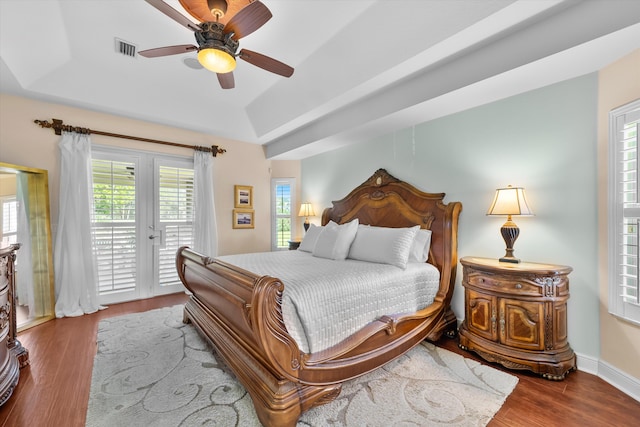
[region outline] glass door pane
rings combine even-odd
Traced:
[[[94,205],[92,222],[94,243],[98,264],[98,291],[101,301],[118,301],[135,298],[137,294],[137,256],[138,240],[136,230],[137,217],[136,200],[136,162],[94,158],[92,161]]]
[[[194,185],[193,187],[194,176],[192,162],[187,162],[156,160],[156,198],[155,207],[156,211],[154,231],[158,237],[154,237],[155,281],[156,286],[154,294],[163,294],[177,292],[185,290],[177,274],[175,263],[175,256],[179,246],[193,246]]]

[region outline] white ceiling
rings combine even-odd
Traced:
[[[240,60],[234,73],[236,88],[223,91],[212,73],[187,67],[183,60],[196,58],[194,53],[159,58],[127,57],[115,52],[115,37],[136,45],[139,50],[178,44],[195,44],[194,34],[142,0],[0,0],[0,91],[197,131],[235,140],[264,145],[267,158],[299,159],[569,78],[592,72],[640,47],[640,0],[262,0],[274,16],[262,27],[240,41],[240,46],[273,57],[295,68],[293,77],[286,79]],[[183,13],[178,0],[165,1]]]

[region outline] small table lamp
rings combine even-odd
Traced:
[[[500,188],[496,190],[495,196],[492,204],[486,215],[507,215],[507,220],[501,228],[501,233],[506,245],[506,255],[498,260],[501,262],[519,263],[521,261],[513,256],[513,247],[515,242],[519,235],[519,228],[512,220],[512,215],[527,216],[532,216],[533,214],[526,201],[524,188],[518,187],[513,187],[510,185],[506,188]]]
[[[303,217],[305,217],[304,226],[305,232],[307,231],[310,225],[309,220],[309,216],[315,216],[315,212],[314,212],[312,204],[308,202],[306,202],[301,204],[300,210],[298,216]]]

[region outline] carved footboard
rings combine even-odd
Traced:
[[[231,265],[206,257],[182,247],[177,254],[177,267],[181,280],[193,294],[185,306],[184,322],[191,321],[201,333],[210,341],[250,394],[260,420],[264,426],[294,426],[301,413],[313,406],[330,401],[338,395],[341,387],[340,383],[321,386],[314,386],[292,381],[290,373],[298,372],[301,355],[293,339],[287,334],[282,319],[280,308],[282,285],[276,278],[260,277]]]
[[[313,406],[331,401],[339,394],[342,382],[375,369],[405,352],[427,337],[430,332],[447,326],[446,306],[438,301],[419,312],[404,316],[383,316],[340,344],[318,353],[308,354],[301,352],[293,338],[289,335],[283,321],[281,309],[282,284],[278,279],[266,276],[261,277],[229,264],[203,256],[186,248],[181,248],[177,255],[177,268],[182,281],[192,294],[185,307],[185,322],[191,321],[213,345],[250,394],[261,422],[266,426],[279,426],[294,425],[302,412]]]

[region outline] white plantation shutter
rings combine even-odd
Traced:
[[[94,201],[92,227],[98,263],[99,294],[127,291],[135,290],[136,282],[136,203],[135,170],[136,164],[132,162],[92,159]]]
[[[613,201],[610,207],[609,224],[610,243],[609,270],[611,275],[609,283],[609,312],[635,323],[640,323],[640,259],[639,255],[640,233],[640,199],[638,145],[640,122],[640,100],[638,100],[612,111],[610,115],[610,173],[610,191]]]
[[[164,231],[164,243],[159,252],[159,280],[160,286],[174,285],[180,283],[175,266],[175,258],[177,249],[181,246],[192,246],[193,242],[194,188],[194,173],[192,168],[187,168],[160,166],[159,171],[158,200],[159,205],[158,218],[158,223]]]
[[[2,198],[0,201],[2,206],[2,240],[7,243],[17,243],[17,221],[18,203],[15,196]]]
[[[295,178],[273,178],[271,182],[271,196],[272,225],[271,223],[272,250],[286,250],[289,246],[289,241],[295,236],[293,232],[295,215]]]

